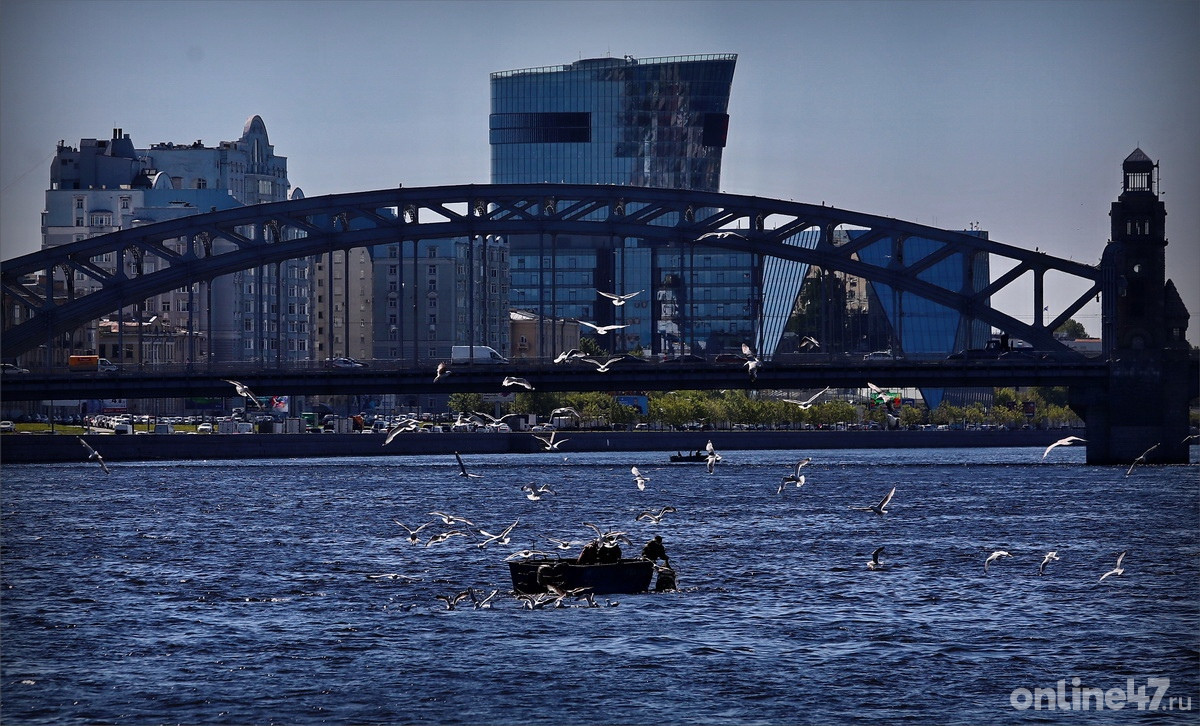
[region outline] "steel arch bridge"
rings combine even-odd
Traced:
[[[15,357],[103,315],[170,290],[258,266],[330,252],[408,240],[518,234],[564,234],[640,238],[652,245],[705,246],[800,262],[857,276],[939,304],[1065,359],[1078,355],[1053,338],[1052,332],[1107,287],[1099,268],[970,235],[865,213],[775,199],[707,192],[607,185],[524,184],[520,185],[466,185],[387,189],[323,196],[212,212],[113,233],[7,260],[0,272],[6,329],[0,342],[0,356]],[[1029,324],[990,307],[990,297],[1031,273],[1034,320]],[[1075,280],[1084,291],[1057,314],[1043,316],[1046,273],[1059,273]],[[1012,267],[977,291],[970,275],[972,263],[982,253]],[[962,265],[962,287],[953,290],[925,279],[922,274],[943,261]],[[857,253],[877,244],[891,245],[884,265],[864,261]],[[907,239],[927,240],[936,246],[919,256],[903,255]],[[802,247],[786,241],[809,229],[819,232],[814,246]],[[75,295],[76,273],[99,284],[97,292]],[[861,230],[848,242],[835,231],[846,228]]]

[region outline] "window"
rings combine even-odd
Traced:
[[[427,289],[432,292],[437,290],[437,278],[430,278],[428,281],[428,285]]]
[[[437,267],[434,265],[429,265],[427,268],[427,273],[429,276],[433,276],[437,274]]]
[[[84,209],[84,197],[75,197],[75,208],[80,210]]]
[[[130,197],[122,196],[120,199],[120,209],[125,210],[130,209]]]
[[[171,312],[171,301],[162,301],[160,308],[161,312]]]

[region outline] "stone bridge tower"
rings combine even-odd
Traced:
[[[1187,463],[1189,450],[1183,442],[1188,433],[1188,404],[1193,383],[1189,379],[1189,347],[1185,337],[1189,315],[1173,283],[1166,278],[1165,207],[1156,190],[1158,166],[1139,147],[1123,161],[1123,191],[1111,208],[1111,237],[1101,259],[1104,287],[1102,303],[1103,347],[1110,366],[1108,391],[1072,391],[1072,406],[1087,420],[1088,462],[1099,464],[1128,464],[1154,446],[1146,458],[1147,463]]]

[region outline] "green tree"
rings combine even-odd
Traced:
[[[900,415],[900,422],[902,426],[906,428],[924,423],[925,413],[922,407],[915,406],[905,406],[901,408]]]
[[[452,393],[448,398],[448,407],[451,412],[464,412],[469,413],[483,410],[483,399],[481,394],[477,393]]]
[[[1073,319],[1069,319],[1053,331],[1056,335],[1060,335],[1068,339],[1081,339],[1090,337],[1087,333],[1082,323]]]

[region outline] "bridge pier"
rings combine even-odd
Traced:
[[[1107,389],[1071,390],[1070,405],[1086,423],[1087,463],[1103,465],[1128,465],[1153,447],[1146,457],[1146,463],[1159,464],[1189,463],[1189,446],[1183,442],[1189,432],[1188,411],[1190,392],[1195,386],[1190,380],[1189,358],[1186,351],[1124,351],[1120,357],[1111,360]]]

